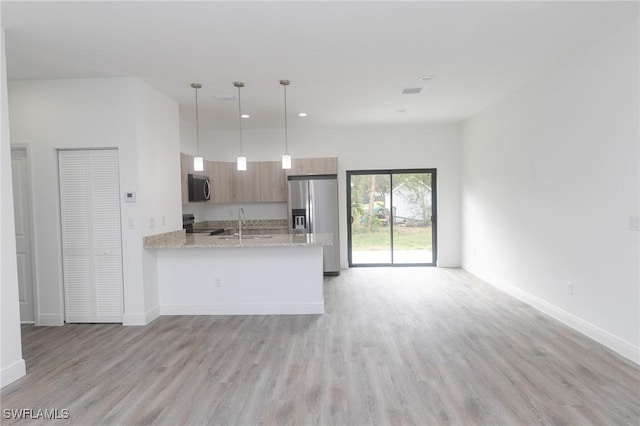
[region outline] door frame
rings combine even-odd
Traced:
[[[36,248],[37,246],[36,242],[37,238],[35,220],[36,222],[34,199],[35,189],[33,175],[32,148],[30,142],[18,142],[11,143],[10,147],[12,156],[14,151],[22,151],[25,153],[27,169],[27,185],[28,190],[27,199],[27,208],[29,212],[30,218],[29,224],[31,252],[31,265],[30,265],[32,281],[33,310],[34,318],[33,324],[37,326],[40,325],[40,313],[38,285],[38,262],[37,260],[38,256]],[[15,215],[15,205],[13,208]]]
[[[411,168],[409,169],[383,169],[349,170],[346,171],[346,192],[347,202],[346,206],[347,238],[348,267],[404,267],[427,266],[437,266],[437,245],[438,241],[437,236],[437,168]],[[407,174],[409,173],[430,173],[432,177],[432,191],[431,195],[432,201],[432,263],[403,263],[401,264],[393,263],[393,220],[390,221],[391,251],[391,263],[353,264],[352,257],[352,227],[351,204],[351,176],[358,175],[390,175],[390,194],[391,204],[393,207],[393,174]]]

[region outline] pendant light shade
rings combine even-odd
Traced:
[[[245,171],[247,170],[247,166],[246,157],[244,156],[238,156],[237,159],[237,170],[240,171]]]
[[[204,171],[204,162],[203,157],[200,156],[199,147],[199,126],[198,119],[199,121],[198,100],[198,90],[203,86],[199,83],[192,83],[191,86],[195,91],[196,120],[196,134],[197,150],[197,154],[194,158],[194,171]]]
[[[194,171],[204,171],[204,161],[203,157],[197,156],[195,157],[194,158],[194,163],[193,168],[194,166]]]
[[[245,86],[243,82],[234,82],[234,87],[238,88],[238,110],[239,130],[239,134],[240,154],[237,158],[237,171],[246,171],[247,167],[247,163],[246,158],[243,154],[242,133],[242,120],[241,97],[241,88]]]
[[[291,169],[291,156],[288,154],[283,154],[282,157],[282,169]]]
[[[288,152],[288,140],[287,117],[287,100],[286,89],[289,84],[290,86],[290,80],[280,80],[280,84],[283,86],[284,96],[284,120],[285,142],[285,152],[282,156],[282,169],[291,169],[291,157]]]

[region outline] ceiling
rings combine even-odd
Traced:
[[[301,119],[314,126],[361,125],[381,123],[458,122],[482,110],[581,47],[590,44],[638,16],[638,2],[330,2],[183,2],[14,2],[2,0],[2,23],[6,32],[8,79],[88,78],[134,76],[178,101],[184,119],[194,122],[194,92],[189,83],[200,82],[204,87],[199,91],[200,129],[228,130],[237,128],[237,104],[235,100],[216,100],[215,96],[235,96],[234,80],[246,83],[242,93],[243,112],[252,115],[242,123],[247,130],[283,127],[283,93],[279,79],[292,80],[287,90],[290,123]],[[400,94],[403,88],[422,87],[421,94]],[[431,81],[420,81],[422,75],[436,75]],[[294,115],[302,111],[310,114],[304,119]]]

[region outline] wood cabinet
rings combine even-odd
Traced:
[[[321,174],[338,174],[337,157],[330,157],[328,158],[292,158],[292,168],[287,171],[287,175],[295,176],[296,175]]]
[[[260,162],[247,162],[247,170],[243,171],[238,171],[235,167],[235,163],[230,163],[233,168],[233,202],[238,203],[243,202],[252,203],[261,201],[260,172]]]
[[[230,203],[234,202],[233,193],[233,183],[234,163],[214,161],[205,161],[205,174],[210,178],[211,190],[211,203]]]
[[[292,158],[292,169],[282,170],[280,161],[247,162],[247,171],[237,171],[235,162],[204,161],[205,171],[196,173],[210,177],[211,189],[211,203],[223,204],[228,203],[287,202],[287,176],[318,174],[338,174],[337,158],[331,158]],[[181,152],[181,176],[182,204],[188,204],[188,174],[193,172],[193,156]]]
[[[194,173],[193,166],[193,156],[187,154],[181,153],[181,183],[182,203],[183,205],[188,203],[188,179],[187,175],[190,173]]]
[[[282,169],[281,162],[277,161],[271,161],[267,162],[260,162],[260,187],[261,193],[260,202],[287,202],[287,184],[285,170]]]

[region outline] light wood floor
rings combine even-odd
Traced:
[[[229,424],[316,425],[414,424],[418,425],[469,424],[637,425],[640,421],[640,368],[600,345],[459,270],[428,268],[363,268],[344,271],[341,276],[325,279],[325,316],[192,316],[162,317],[146,327],[123,327],[119,325],[67,325],[63,327],[23,327],[23,343],[28,375],[1,390],[2,408],[68,409],[74,424]],[[32,424],[47,424],[39,419]]]

